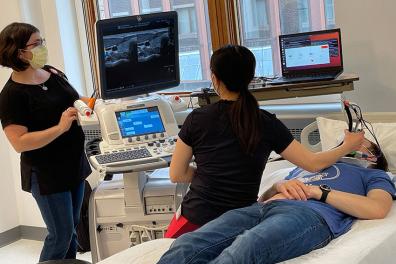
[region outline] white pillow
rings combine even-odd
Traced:
[[[396,123],[372,123],[375,134],[378,140],[382,150],[388,162],[389,170],[394,173],[396,172]],[[344,130],[347,129],[347,125],[345,121],[335,120],[325,118],[321,117],[316,118],[322,146],[322,150],[328,150],[336,146],[337,146],[344,134]],[[374,143],[376,141],[374,139],[369,132],[365,128],[365,137]]]

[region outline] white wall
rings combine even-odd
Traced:
[[[63,49],[64,66],[65,72],[67,72],[69,76],[69,81],[81,95],[85,93],[85,79],[83,73],[84,69],[83,68],[82,56],[79,38],[79,33],[76,16],[76,12],[74,4],[74,0],[65,1],[63,0],[57,0],[56,5],[58,17],[60,21],[68,21],[68,23],[59,23],[58,29]],[[69,19],[73,17],[74,19]]]
[[[0,178],[1,182],[0,187],[0,234],[19,225],[18,210],[17,198],[15,188],[14,166],[11,166],[12,163],[11,150],[3,131],[1,129],[0,136]],[[19,18],[20,15],[17,1],[11,1],[1,0],[0,3],[2,7],[0,18],[0,28],[3,28],[12,21]],[[2,88],[4,83],[9,77],[10,71],[5,69],[1,68],[0,73],[0,91]]]
[[[396,0],[383,0],[379,1],[367,0],[335,0],[335,16],[337,26],[341,28],[345,69],[346,72],[353,72],[359,74],[361,81],[355,82],[355,91],[346,93],[347,97],[357,103],[366,111],[395,111],[396,89],[396,54],[395,47],[396,39],[395,20]]]
[[[15,227],[19,225],[18,210],[17,195],[16,197],[13,169],[12,165],[10,167],[11,162],[10,151],[6,138],[3,131],[1,129],[0,134],[0,165],[1,171],[0,176],[1,180],[0,189],[0,233],[6,231]]]

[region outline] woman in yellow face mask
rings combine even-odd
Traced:
[[[39,261],[62,259],[70,259],[75,258],[77,245],[75,228],[78,224],[84,189],[84,180],[91,172],[87,159],[84,153],[84,135],[82,129],[74,122],[77,118],[77,110],[72,107],[75,100],[79,99],[79,95],[68,82],[64,74],[52,66],[46,65],[47,59],[47,50],[45,42],[37,28],[29,24],[21,23],[11,23],[0,32],[0,65],[13,69],[11,76],[0,93],[0,119],[5,133],[9,141],[16,151],[21,153],[21,174],[22,190],[31,192],[38,205],[49,233],[46,239]]]

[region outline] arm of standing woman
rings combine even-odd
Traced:
[[[32,150],[38,149],[45,146],[50,143],[62,134],[70,129],[72,122],[77,119],[77,110],[74,108],[69,108],[63,112],[59,122],[57,125],[41,131],[29,132],[28,131],[27,127],[19,125],[12,124],[5,127],[4,131],[8,139],[15,150],[19,153]]]
[[[290,144],[281,154],[283,158],[304,169],[310,172],[316,172],[328,167],[338,161],[342,157],[354,151],[359,149],[363,142],[364,138],[364,132],[355,133],[355,132],[352,133],[346,130],[345,133],[345,138],[343,144],[337,147],[330,150],[314,153],[309,150],[304,146],[294,139]]]

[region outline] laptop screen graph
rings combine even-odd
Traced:
[[[280,45],[282,69],[282,74],[285,75],[291,74],[295,72],[297,73],[301,71],[316,71],[327,68],[328,70],[342,68],[342,57],[340,31],[338,30],[329,30],[327,31],[323,31],[311,32],[280,36]]]
[[[318,45],[303,47],[294,48],[290,48],[285,50],[286,62],[286,67],[290,68],[293,67],[305,67],[309,66],[329,64],[330,62],[330,54],[329,45]]]

